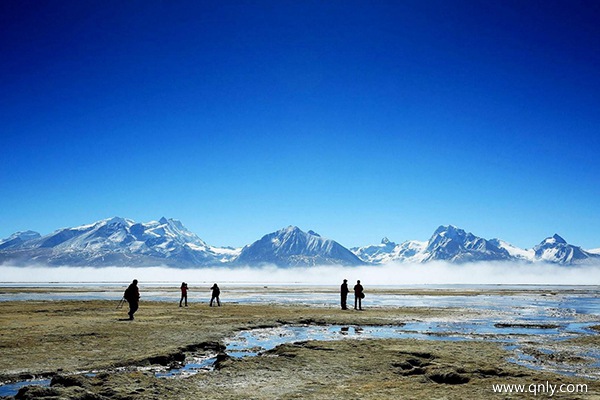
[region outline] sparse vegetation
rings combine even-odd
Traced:
[[[42,375],[53,376],[52,387],[22,389],[19,396],[24,399],[195,399],[207,396],[225,399],[301,399],[353,398],[374,399],[403,398],[478,399],[488,397],[507,398],[491,391],[492,383],[586,382],[590,392],[580,398],[593,399],[600,389],[597,381],[562,376],[549,372],[532,370],[507,362],[507,353],[498,343],[486,342],[422,341],[410,339],[309,342],[282,345],[257,357],[238,359],[222,357],[217,370],[185,378],[157,379],[151,372],[135,371],[115,372],[114,367],[155,363],[168,363],[181,357],[181,351],[220,350],[224,339],[243,329],[294,324],[400,325],[408,321],[457,316],[463,318],[472,311],[461,309],[416,308],[370,309],[365,312],[344,311],[324,307],[227,304],[211,308],[204,304],[193,304],[187,308],[179,308],[177,303],[143,302],[134,322],[118,320],[126,315],[125,309],[115,310],[116,302],[103,301],[3,302],[0,317],[0,378],[4,381]],[[71,374],[91,370],[101,371],[92,377]],[[571,393],[569,399],[578,398]]]

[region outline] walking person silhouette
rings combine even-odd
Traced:
[[[138,310],[139,306],[139,300],[140,296],[139,289],[137,285],[138,283],[137,279],[134,279],[133,281],[124,292],[124,299],[128,302],[129,306],[129,310],[128,314],[129,316],[129,320],[134,320],[134,313]]]
[[[213,305],[213,301],[216,300],[217,304],[219,307],[221,306],[219,298],[220,294],[220,290],[217,284],[215,283],[211,289],[212,291],[212,296],[210,302],[210,307],[214,306]]]

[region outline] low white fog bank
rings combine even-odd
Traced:
[[[429,284],[433,285],[456,284],[536,284],[559,285],[600,285],[600,266],[562,266],[542,264],[488,263],[463,264],[459,265],[439,262],[424,264],[391,264],[383,266],[344,267],[336,266],[324,266],[301,268],[279,268],[273,267],[251,268],[235,268],[223,267],[188,269],[161,267],[136,268],[126,267],[55,267],[33,266],[26,267],[0,266],[0,282],[9,283],[22,282],[126,282],[137,279],[141,282],[208,282],[256,284],[300,284],[339,285],[343,279],[348,279],[352,285],[359,278],[364,285],[418,285]]]

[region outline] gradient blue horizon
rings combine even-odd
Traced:
[[[432,1],[395,2],[321,1],[205,1],[159,2],[6,1],[0,3],[0,124],[1,134],[0,239],[27,228],[45,234],[62,227],[80,225],[119,215],[142,222],[166,217],[178,219],[209,244],[239,247],[290,224],[313,230],[348,247],[377,243],[385,236],[394,241],[427,240],[438,226],[451,224],[486,238],[497,237],[527,249],[555,233],[584,248],[600,248],[600,49],[600,3],[595,1]]]

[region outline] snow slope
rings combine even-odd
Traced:
[[[313,231],[305,232],[294,226],[288,227],[266,235],[252,244],[244,247],[236,261],[237,265],[252,265],[271,264],[283,267],[325,265],[359,265],[364,263],[350,251],[335,241],[323,238]]]

